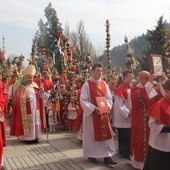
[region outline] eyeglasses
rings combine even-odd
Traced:
[[[141,79],[149,79],[149,77],[141,77]]]

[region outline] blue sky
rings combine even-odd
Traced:
[[[2,50],[2,35],[4,34],[5,38],[6,58],[10,55],[15,55],[17,56],[21,54],[28,58],[30,57],[32,41],[36,31],[39,29],[37,25],[38,21],[42,18],[45,22],[44,11],[45,7],[51,2],[53,7],[56,11],[63,28],[64,28],[65,24],[69,23],[71,31],[76,29],[76,25],[81,19],[84,23],[86,32],[96,49],[104,51],[105,45],[105,36],[106,38],[105,25],[106,19],[109,19],[110,23],[111,44],[111,48],[114,46],[123,44],[124,43],[123,39],[125,34],[129,40],[142,34],[142,33],[146,33],[147,29],[154,29],[156,22],[162,14],[165,20],[169,22],[170,14],[170,4],[169,0],[162,0],[164,1],[156,0],[89,0],[50,0],[52,1],[44,0],[0,0],[0,47]]]

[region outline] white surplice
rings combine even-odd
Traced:
[[[32,118],[33,124],[29,126],[30,134],[29,136],[19,136],[18,139],[22,141],[31,141],[36,139],[40,140],[42,137],[41,123],[40,116],[40,112],[39,115],[36,111],[36,97],[35,92],[33,87],[29,87],[27,91],[28,92],[30,96],[30,100],[29,100],[31,108]],[[38,120],[37,118],[38,116]]]
[[[116,149],[113,136],[112,137],[111,139],[102,141],[95,141],[94,136],[93,120],[93,116],[92,114],[96,106],[91,103],[90,98],[90,91],[89,87],[88,82],[85,82],[83,86],[81,91],[80,102],[83,109],[84,110],[83,115],[83,156],[86,157],[102,158],[106,157],[110,157],[116,154]],[[112,96],[109,89],[108,85],[105,82],[106,92],[106,99],[110,108],[111,108],[112,104]],[[101,79],[97,81],[95,80],[91,77],[89,80],[93,82],[97,83],[101,81]],[[111,130],[111,125],[110,128]]]

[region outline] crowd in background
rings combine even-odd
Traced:
[[[61,129],[69,132],[78,132],[77,135],[78,139],[83,140],[82,135],[83,134],[84,116],[83,111],[88,110],[84,104],[82,109],[83,101],[81,93],[82,86],[84,89],[91,76],[95,79],[93,73],[96,68],[102,68],[102,65],[99,65],[95,68],[88,68],[89,70],[78,75],[74,68],[65,74],[60,75],[56,70],[51,70],[45,67],[45,61],[42,71],[37,70],[33,65],[29,65],[25,68],[23,64],[24,57],[15,57],[13,62],[10,66],[8,75],[6,72],[0,72],[0,125],[1,129],[0,134],[0,159],[1,166],[3,163],[3,149],[6,145],[5,129],[6,125],[5,117],[12,118],[11,123],[12,128],[11,135],[17,136],[19,140],[36,142],[41,139],[41,133],[44,132],[57,133],[57,125]],[[158,101],[165,95],[164,84],[167,79],[165,75],[155,79],[155,75],[146,71],[141,71],[136,78],[131,71],[126,70],[118,76],[115,72],[108,75],[103,73],[103,70],[100,70],[101,74],[98,78],[105,82],[109,90],[108,94],[112,98],[110,112],[108,117],[109,123],[115,133],[118,133],[119,154],[122,156],[132,160],[132,166],[136,169],[143,169],[144,163],[147,155],[149,136],[149,125],[148,127],[149,116],[147,116],[147,111]],[[26,116],[30,127],[23,126],[23,132],[18,133],[14,126],[16,125],[17,117],[16,113],[19,109],[21,113],[20,119],[23,121],[25,116],[22,112],[32,112],[32,107],[35,107],[36,113],[35,128],[33,125],[33,117]],[[105,164],[110,165],[117,164],[109,158],[116,153],[114,146],[113,148],[113,152],[109,155],[104,156]],[[39,131],[39,137],[34,134],[34,138],[24,138],[23,136],[31,129],[33,134],[34,129]],[[24,100],[20,102],[20,105],[16,107],[15,100],[17,94],[19,100],[24,98]],[[89,157],[89,161],[93,163],[97,163],[95,156]],[[91,111],[95,111],[96,108],[92,107]],[[94,82],[98,82],[97,77],[95,81]],[[90,100],[87,97],[85,101]],[[90,89],[92,87],[88,84]],[[27,100],[30,104],[28,105]],[[21,92],[23,93],[21,97]],[[81,99],[82,103],[80,104]]]

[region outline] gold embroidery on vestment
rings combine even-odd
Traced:
[[[29,124],[27,115],[26,106],[26,99],[24,98],[23,100],[22,98],[20,102],[21,114],[23,126],[24,136],[29,136],[30,135],[29,128]]]

